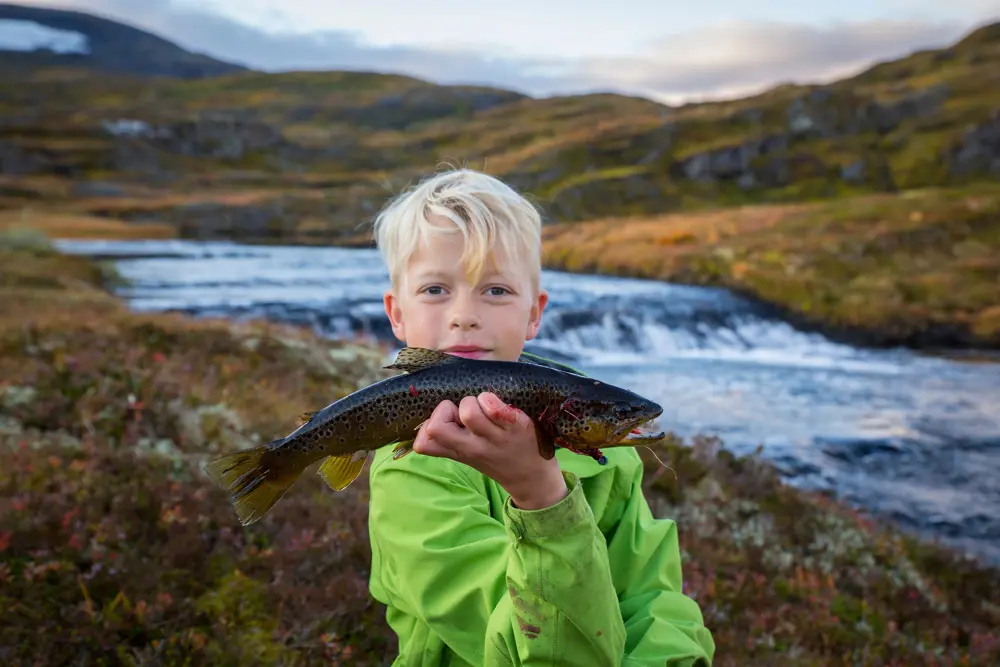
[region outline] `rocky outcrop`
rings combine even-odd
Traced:
[[[809,151],[796,151],[796,146],[812,140],[847,139],[866,133],[888,134],[907,121],[932,117],[939,112],[949,93],[947,86],[940,85],[902,94],[892,101],[880,102],[825,88],[819,88],[796,98],[785,108],[785,130],[686,156],[673,164],[672,173],[675,178],[698,182],[733,181],[743,190],[785,186],[803,175],[839,179],[850,184],[875,183],[891,188],[892,176],[884,159],[874,161],[861,156],[849,162],[828,161]],[[970,146],[963,155],[966,162],[973,163],[972,156],[981,156],[985,149],[988,153],[993,130],[989,126],[975,131],[969,137]],[[735,114],[732,121],[764,126],[764,112],[759,109],[747,109]]]
[[[951,152],[949,159],[950,169],[953,174],[962,176],[977,172],[985,172],[1000,177],[1000,109],[996,109],[989,120],[982,124],[969,127],[964,134],[960,142]]]
[[[240,159],[252,152],[263,150],[274,150],[292,146],[285,139],[280,129],[252,118],[246,114],[224,114],[217,113],[203,115],[194,119],[177,121],[154,125],[144,121],[133,119],[106,120],[101,124],[105,132],[117,139],[126,142],[144,141],[154,148],[165,152],[188,156],[230,159]]]
[[[790,174],[787,153],[791,140],[788,134],[775,134],[757,139],[753,139],[740,143],[694,154],[678,162],[673,175],[689,180],[701,182],[708,182],[720,179],[736,180],[741,186],[747,188],[765,185],[781,185],[787,182]]]

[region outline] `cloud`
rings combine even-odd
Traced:
[[[957,40],[973,27],[964,22],[928,20],[844,22],[821,27],[792,23],[739,21],[721,23],[694,31],[672,35],[647,45],[631,57],[581,58],[516,58],[467,47],[439,49],[401,45],[387,46],[368,44],[361,35],[345,31],[291,32],[287,30],[267,32],[213,12],[210,5],[197,6],[164,0],[126,0],[70,0],[56,3],[45,0],[29,0],[29,4],[69,7],[95,12],[155,32],[189,49],[266,71],[297,69],[345,69],[403,73],[441,83],[469,83],[509,88],[535,95],[609,91],[643,95],[668,102],[749,94],[783,82],[819,82],[851,74],[877,61],[900,57],[918,49],[940,47]],[[984,7],[992,0],[954,0]]]
[[[919,21],[868,21],[830,24],[824,27],[790,23],[764,22],[727,22],[697,31],[675,35],[652,44],[639,57],[624,59],[599,59],[580,64],[576,79],[624,86],[663,98],[717,97],[745,94],[784,82],[824,82],[855,73],[879,61],[898,58],[919,49],[938,48],[955,41],[968,32],[969,27],[958,23],[935,23]]]

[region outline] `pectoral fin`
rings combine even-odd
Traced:
[[[393,450],[392,459],[396,460],[401,458],[412,452],[412,446],[415,440],[408,440],[397,443]]]
[[[347,488],[360,474],[367,459],[368,452],[364,451],[351,454],[328,457],[319,468],[317,472],[327,483],[330,487],[337,491],[341,491]]]

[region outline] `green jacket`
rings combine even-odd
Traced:
[[[619,665],[711,665],[715,645],[696,602],[681,592],[681,563],[675,522],[653,518],[641,488],[642,462],[633,448],[608,449],[606,465],[560,448],[556,454],[571,492],[551,508],[534,511],[517,510],[497,483],[472,468],[450,460],[413,453],[393,461],[391,446],[378,450],[371,467],[370,534],[372,551],[371,594],[387,606],[387,622],[398,635],[401,653],[394,664],[415,667],[474,665],[556,665],[596,667]]]

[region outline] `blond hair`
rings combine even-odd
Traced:
[[[540,278],[541,244],[541,221],[539,212],[530,202],[504,182],[490,175],[467,169],[455,169],[432,175],[387,203],[374,222],[375,241],[389,270],[393,285],[397,283],[409,259],[425,235],[459,233],[464,237],[462,264],[468,280],[474,284],[479,280],[491,253],[510,259],[523,257],[533,269],[532,282],[537,290]],[[431,217],[448,220],[451,224],[436,224]]]

